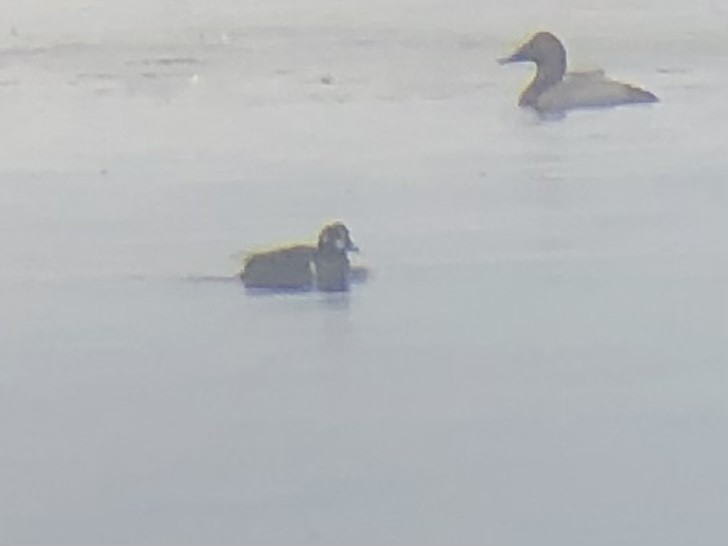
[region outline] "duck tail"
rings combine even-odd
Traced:
[[[652,103],[659,102],[659,98],[652,93],[643,89],[636,87],[630,86],[628,92],[628,97],[631,102],[640,103]]]

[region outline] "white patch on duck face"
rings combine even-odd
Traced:
[[[335,246],[338,250],[342,251],[346,249],[347,248],[347,244],[345,240],[343,238],[339,237],[335,240]]]

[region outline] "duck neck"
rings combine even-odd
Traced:
[[[562,80],[566,71],[566,61],[565,56],[560,58],[557,62],[541,63],[537,63],[537,71],[535,77],[521,95],[519,102],[519,106],[535,106],[539,96],[545,91]]]

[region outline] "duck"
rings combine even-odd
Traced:
[[[577,109],[611,107],[629,104],[660,102],[656,95],[642,88],[608,78],[602,70],[566,73],[567,63],[566,49],[560,40],[551,32],[541,31],[536,33],[508,57],[497,59],[500,64],[527,62],[535,62],[537,69],[535,77],[519,96],[518,106],[534,109],[538,114],[562,113],[568,110]]]
[[[246,288],[260,288],[280,290],[310,290],[314,288],[326,292],[345,291],[349,289],[351,267],[348,256],[348,252],[358,252],[358,248],[352,241],[349,230],[343,222],[336,221],[322,227],[316,245],[306,244],[290,245],[247,254],[239,275]]]

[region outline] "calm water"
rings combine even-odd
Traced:
[[[68,1],[63,9],[32,0],[4,17],[0,40],[0,243],[0,543],[488,544],[493,545],[724,545],[728,509],[728,338],[728,265],[725,124],[727,11],[720,2],[561,2],[560,10],[477,1],[398,1],[249,3],[156,1],[119,4]],[[541,123],[514,105],[532,69],[494,63],[530,31],[547,27],[564,38],[575,68],[603,67],[611,76],[645,86],[663,99],[659,105],[573,114],[558,122]],[[373,275],[349,294],[252,297],[231,279],[243,250],[278,241],[310,238],[330,218],[345,219]]]

